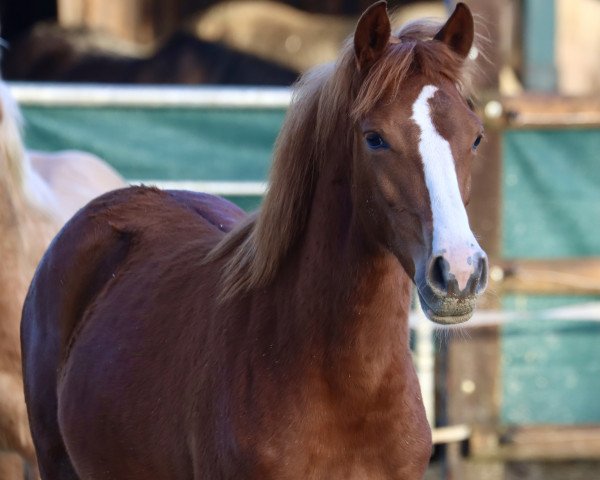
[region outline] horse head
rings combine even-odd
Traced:
[[[358,79],[353,114],[356,120],[354,165],[355,200],[364,230],[370,232],[373,242],[393,252],[416,285],[423,309],[431,321],[447,324],[461,323],[471,317],[477,297],[486,289],[488,268],[487,257],[470,229],[465,206],[469,203],[472,165],[483,135],[482,124],[461,91],[461,80],[474,39],[473,18],[468,8],[460,2],[444,26],[431,32],[428,39],[416,38],[416,31],[422,38],[423,25],[405,27],[398,36],[392,36],[385,2],[378,2],[368,9],[359,21],[354,38],[354,52]]]

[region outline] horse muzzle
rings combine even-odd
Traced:
[[[478,297],[486,290],[488,278],[488,262],[486,254],[480,249],[467,252],[455,252],[453,256],[445,250],[436,253],[431,256],[423,273],[416,283],[421,305],[426,316],[433,322],[443,324],[458,324],[466,321],[472,316]]]

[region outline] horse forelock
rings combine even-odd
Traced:
[[[471,77],[475,68],[475,60],[470,56],[464,59],[454,52],[444,43],[432,39],[441,27],[442,23],[429,20],[418,20],[407,24],[392,35],[392,40],[382,56],[371,68],[365,78],[357,94],[352,111],[353,117],[358,120],[382,102],[393,102],[397,96],[402,85],[413,75],[423,76],[434,82],[438,79],[443,78],[449,80],[465,93],[470,87]],[[479,44],[483,37],[478,36],[473,47],[475,52],[479,51]]]
[[[470,59],[463,60],[443,43],[431,40],[442,24],[427,21],[409,23],[395,34],[382,56],[365,75],[358,71],[351,39],[346,43],[337,62],[318,67],[304,75],[296,85],[293,100],[276,143],[268,190],[259,212],[227,235],[208,256],[207,261],[226,259],[223,276],[224,298],[266,284],[273,278],[286,255],[306,226],[317,180],[324,162],[345,161],[353,154],[354,137],[358,120],[382,102],[392,102],[402,86],[411,75],[422,75],[434,81],[440,78],[449,79],[460,88],[466,83],[470,69]]]

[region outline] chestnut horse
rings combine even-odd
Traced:
[[[19,335],[19,327],[23,302],[37,264],[54,235],[75,212],[91,199],[111,189],[124,187],[125,183],[111,168],[92,155],[79,152],[46,153],[25,151],[20,130],[20,112],[6,85],[0,79],[0,451],[0,478],[10,480],[23,478],[23,457],[35,471],[35,452],[30,434],[23,392]]]
[[[301,81],[277,142],[269,190],[260,211],[250,218],[225,200],[208,195],[134,187],[102,196],[77,214],[60,233],[40,264],[23,309],[22,336],[26,399],[43,479],[366,479],[420,479],[427,469],[432,440],[410,354],[408,317],[413,281],[430,320],[448,324],[467,321],[487,281],[487,260],[469,227],[465,207],[469,198],[470,168],[483,128],[461,93],[465,62],[475,34],[469,9],[461,3],[447,22],[436,30],[421,23],[411,24],[392,37],[385,2],[377,2],[359,20],[353,40],[336,65],[317,70]]]

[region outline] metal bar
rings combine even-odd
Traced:
[[[23,82],[8,82],[9,88],[16,99],[21,105],[77,107],[138,107],[155,108],[159,107],[182,108],[245,108],[268,109],[287,109],[291,100],[291,89],[287,87],[254,87],[186,86],[128,85],[39,83]]]
[[[433,444],[442,444],[465,441],[469,439],[471,435],[471,427],[467,425],[452,425],[454,426],[440,427],[432,429],[432,438]]]
[[[253,182],[243,181],[172,181],[148,179],[150,180],[129,180],[130,184],[137,185],[141,184],[149,186],[156,186],[163,189],[188,190],[206,193],[215,195],[236,196],[261,196],[266,193],[267,183],[258,181]]]
[[[467,322],[455,326],[450,325],[432,324],[436,330],[457,328],[464,329],[504,325],[508,323],[532,321],[533,320],[553,321],[594,322],[600,322],[600,302],[590,302],[576,305],[532,311],[514,311],[484,310],[476,311],[471,319]],[[409,320],[410,328],[417,329],[419,324],[419,317],[418,313],[411,312]]]

